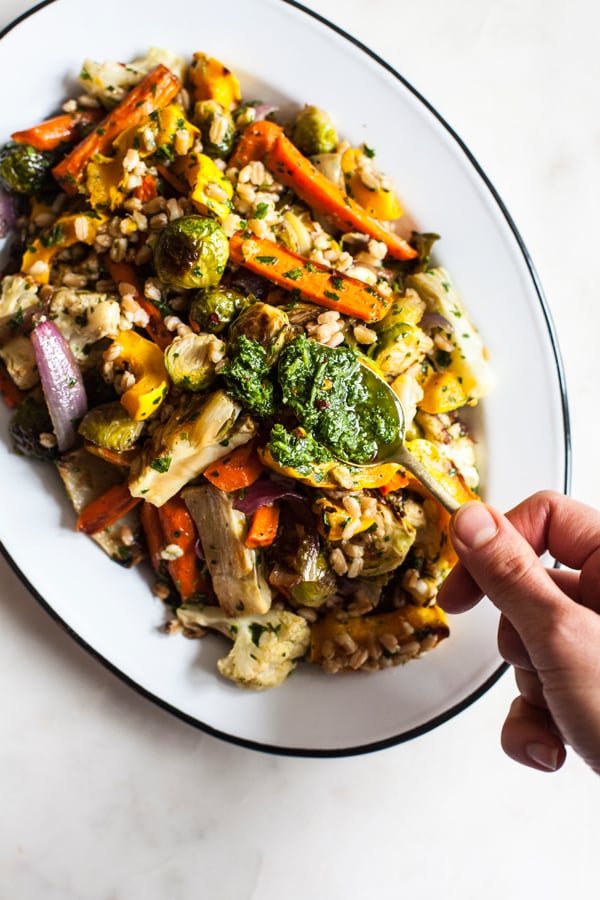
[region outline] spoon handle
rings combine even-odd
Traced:
[[[444,508],[451,514],[459,508],[460,503],[454,499],[430,473],[412,453],[403,445],[394,455],[394,461],[398,462],[414,475]]]

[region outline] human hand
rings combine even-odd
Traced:
[[[452,540],[460,560],[440,591],[438,602],[449,614],[467,611],[486,594],[501,613],[498,634],[499,652],[514,668],[519,695],[512,705],[502,731],[502,748],[512,759],[547,772],[560,768],[566,757],[565,745],[569,745],[599,774],[600,768],[600,512],[563,495],[548,491],[534,494],[505,515],[479,502],[466,503],[452,516]],[[546,551],[570,569],[546,569],[537,557]]]

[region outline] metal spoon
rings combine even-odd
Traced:
[[[406,447],[404,443],[405,433],[405,417],[403,408],[399,399],[393,390],[386,381],[370,368],[361,362],[362,378],[372,396],[384,394],[390,412],[397,417],[397,438],[393,443],[381,445],[375,458],[365,464],[359,465],[354,461],[347,459],[341,460],[357,468],[364,468],[391,462],[400,464],[415,476],[418,480],[449,513],[456,511],[460,505],[445,489],[439,482]]]

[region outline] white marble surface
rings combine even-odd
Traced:
[[[373,755],[339,760],[288,759],[249,752],[205,736],[140,698],[70,640],[35,603],[4,562],[0,560],[0,897],[12,900],[268,900],[398,898],[428,900],[436,894],[454,900],[554,900],[566,896],[597,897],[597,779],[572,754],[561,772],[548,776],[518,767],[503,756],[498,739],[500,725],[514,690],[509,674],[472,708],[423,738]],[[597,51],[598,8],[588,0],[453,0],[418,4],[404,0],[314,0],[307,5],[361,39],[402,72],[447,119],[471,149],[505,201],[525,239],[545,289],[560,339],[570,393],[574,454],[573,494],[600,507],[595,327],[600,327],[600,302],[595,281],[595,253],[600,240],[598,210],[600,178],[600,57]],[[25,0],[0,0],[0,28],[30,6]]]

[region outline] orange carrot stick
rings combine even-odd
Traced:
[[[141,504],[140,513],[140,520],[146,541],[146,545],[153,570],[158,574],[162,574],[163,562],[161,553],[164,548],[164,542],[163,533],[158,512],[158,508],[146,501]]]
[[[162,178],[178,193],[184,195],[188,195],[190,190],[189,185],[181,179],[166,166],[162,164],[156,164],[157,171]]]
[[[253,443],[248,443],[236,448],[211,465],[204,473],[205,477],[215,486],[221,490],[229,492],[247,487],[256,481],[262,472],[264,468]]]
[[[135,300],[149,316],[148,324],[143,328],[147,333],[162,350],[171,342],[173,336],[166,330],[160,310],[149,300],[144,295],[137,274],[133,266],[125,262],[116,262],[108,258],[106,263],[110,276],[117,285],[121,283],[131,284],[135,289]]]
[[[84,178],[87,165],[95,154],[108,153],[113,142],[124,129],[139,124],[153,112],[167,105],[174,99],[182,87],[180,79],[166,66],[160,64],[130,91],[120,104],[105,117],[93,131],[78,144],[72,150],[52,171],[54,176],[65,192],[73,196],[77,194],[80,185]]]
[[[17,387],[3,365],[0,363],[0,394],[9,408],[13,409],[17,407],[25,397],[27,395]]]
[[[142,177],[142,183],[133,191],[134,197],[142,202],[146,202],[157,197],[157,181],[155,175],[147,174]]]
[[[94,534],[112,525],[139,503],[142,499],[131,496],[127,482],[112,486],[88,504],[81,512],[77,521],[77,530],[87,534]]]
[[[40,151],[50,151],[56,149],[63,143],[71,143],[81,137],[82,129],[86,126],[100,121],[105,113],[99,109],[87,109],[59,115],[44,121],[30,128],[13,133],[11,137],[16,143],[25,143]]]
[[[285,135],[279,126],[269,123],[272,127],[278,129],[279,133],[274,141],[271,128],[268,138],[263,139],[268,148],[264,157],[264,163],[278,181],[289,187],[312,208],[326,216],[343,232],[358,231],[367,234],[386,245],[389,253],[395,258],[402,260],[412,259],[418,255],[416,250],[405,240],[397,234],[386,229],[363,208],[319,171],[308,158],[303,155]]]
[[[260,506],[254,513],[251,522],[245,541],[245,545],[251,549],[269,546],[273,543],[277,535],[279,520],[279,506],[276,504]]]
[[[229,241],[231,260],[259,274],[278,285],[295,292],[298,297],[368,322],[378,322],[387,312],[391,301],[370,285],[307,259],[273,241],[253,237],[245,238],[243,232],[236,232]]]
[[[275,123],[264,120],[246,126],[240,138],[233,155],[230,164],[240,169],[252,161],[263,160],[282,132],[281,127]]]
[[[208,587],[206,579],[202,575],[199,569],[199,560],[196,553],[196,543],[198,539],[197,529],[184,501],[180,495],[176,495],[157,509],[165,547],[177,547],[181,555],[167,562],[167,567],[171,578],[182,600],[185,601],[200,593],[205,593]]]

